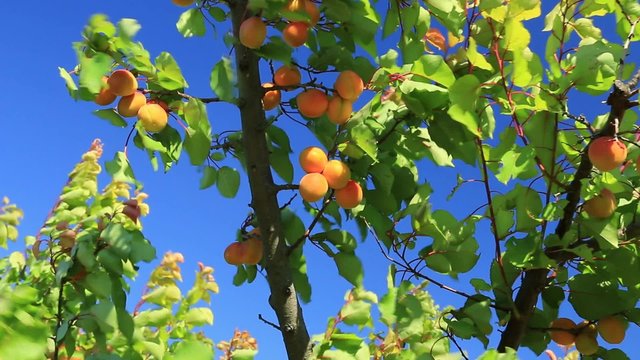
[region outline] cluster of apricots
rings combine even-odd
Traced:
[[[283,40],[290,46],[295,48],[301,46],[307,41],[309,29],[315,26],[320,18],[320,12],[317,6],[310,0],[291,0],[283,10],[286,13],[294,13],[309,18],[301,21],[288,21],[282,31]],[[248,48],[255,49],[260,48],[266,39],[267,31],[267,26],[264,20],[256,15],[248,18],[241,23],[239,30],[239,40],[241,44]]]
[[[109,105],[115,101],[118,96],[122,97],[117,104],[117,110],[120,115],[124,117],[132,117],[136,116],[141,123],[144,129],[149,132],[160,132],[166,127],[168,120],[168,107],[164,102],[152,99],[148,100],[143,92],[138,91],[138,82],[136,78],[129,70],[123,69],[119,69],[112,72],[109,77],[102,77],[103,87],[94,100],[96,104],[103,106]]]
[[[296,96],[296,101],[299,112],[305,117],[313,119],[318,118],[326,114],[329,121],[337,125],[344,125],[349,119],[353,110],[353,102],[357,100],[364,90],[364,84],[362,79],[356,72],[349,70],[345,70],[339,74],[334,84],[334,91],[333,96],[329,97],[325,92],[315,88],[310,88],[303,91]],[[301,81],[301,76],[299,71],[295,66],[285,65],[276,70],[274,74],[274,79],[275,85],[282,87],[292,87],[299,86]],[[263,109],[270,110],[278,106],[281,100],[281,94],[279,89],[268,90],[275,86],[271,83],[265,83],[262,85],[265,91],[263,98]]]
[[[314,202],[324,198],[330,187],[335,190],[335,196],[337,204],[343,208],[347,209],[351,209],[357,206],[362,202],[363,196],[363,191],[360,184],[351,179],[351,172],[347,164],[338,160],[328,160],[327,154],[321,149],[317,147],[309,147],[302,151],[299,157],[299,161],[302,168],[307,174],[302,177],[299,184],[299,191],[303,199],[308,202]]]
[[[226,262],[232,265],[256,265],[262,260],[263,254],[263,244],[260,230],[259,228],[255,228],[244,236],[243,235],[244,241],[234,242],[227,247],[224,252],[224,258]]]
[[[587,154],[590,161],[596,169],[602,172],[608,172],[618,168],[626,161],[627,155],[627,147],[621,140],[616,137],[610,136],[601,136],[592,140],[588,148]],[[598,195],[586,201],[583,206],[583,210],[592,218],[599,219],[605,219],[611,216],[617,208],[617,200],[614,194],[608,189],[603,189]],[[640,169],[640,157],[636,162],[637,169]]]
[[[569,347],[575,344],[577,351],[584,355],[591,355],[596,353],[599,347],[597,339],[598,333],[605,342],[612,344],[620,344],[624,339],[627,326],[626,322],[621,316],[612,315],[599,320],[595,323],[584,320],[580,325],[567,318],[559,318],[553,321],[550,326],[551,329],[550,334],[552,340],[556,343],[560,345]]]

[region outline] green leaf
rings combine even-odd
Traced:
[[[229,198],[234,198],[238,191],[240,183],[240,175],[236,169],[231,168],[226,165],[218,170],[217,188],[222,196]]]
[[[210,187],[215,184],[217,177],[218,172],[217,172],[216,168],[209,166],[208,166],[204,168],[202,177],[200,181],[200,190],[205,189]]]
[[[207,114],[206,108],[203,102],[191,97],[184,107],[184,117],[189,127],[184,142],[184,146],[189,156],[192,165],[201,165],[207,158],[210,152],[210,148],[212,139],[211,132],[211,126]]]
[[[449,95],[451,103],[448,112],[452,119],[462,124],[472,134],[481,138],[480,125],[480,121],[476,109],[476,102],[480,93],[480,82],[474,75],[468,74],[456,80],[449,90]]]
[[[101,236],[104,241],[109,245],[109,250],[123,259],[128,258],[131,251],[131,247],[134,242],[144,241],[144,237],[139,230],[127,230],[122,224],[110,223],[102,233]]]
[[[247,349],[236,349],[231,352],[231,358],[234,360],[253,360],[258,352],[257,350]]]
[[[207,324],[212,325],[213,324],[214,316],[210,308],[200,307],[195,307],[197,308],[192,308],[188,310],[183,319],[188,325],[193,326],[202,326]]]
[[[345,324],[350,325],[358,325],[359,327],[368,326],[373,326],[373,322],[371,316],[371,304],[364,301],[359,300],[355,301],[352,301],[348,303],[341,309],[340,314],[342,319]]]
[[[455,75],[453,73],[441,56],[437,55],[423,55],[413,63],[411,70],[415,75],[419,75],[436,82],[448,88],[452,86],[456,81]],[[452,88],[450,91],[454,91]]]
[[[108,274],[102,271],[96,271],[94,270],[87,275],[81,282],[87,289],[93,293],[99,298],[106,299],[111,295],[111,286],[112,286],[110,278]]]
[[[287,183],[292,183],[293,181],[294,169],[289,157],[289,151],[277,148],[272,150],[269,157],[271,165],[278,175]]]
[[[172,310],[165,308],[161,308],[159,309],[152,309],[143,311],[139,313],[134,317],[134,321],[138,327],[145,326],[161,327],[168,324],[171,320],[173,316]]]
[[[173,360],[210,360],[214,358],[214,354],[213,347],[202,342],[191,340],[179,342],[174,353]]]
[[[233,71],[230,58],[224,57],[213,67],[210,79],[210,87],[219,98],[224,101],[234,103],[234,97]]]
[[[357,287],[362,285],[362,281],[364,276],[363,271],[362,265],[360,259],[352,252],[340,252],[334,255],[334,260],[337,266],[339,274],[353,285]]]
[[[108,333],[113,332],[117,327],[117,316],[115,308],[113,304],[108,302],[102,302],[92,306],[90,312],[91,314],[97,322],[98,325],[103,332]]]
[[[185,80],[179,67],[171,55],[166,52],[162,52],[155,60],[156,63],[158,84],[163,88],[167,90],[179,90],[189,86]]]
[[[569,300],[577,314],[581,317],[588,320],[598,320],[608,315],[624,311],[633,308],[636,302],[636,297],[620,289],[616,281],[599,274],[578,274],[569,280]],[[602,304],[608,304],[603,307]]]
[[[115,155],[113,160],[106,163],[105,166],[108,173],[112,175],[113,181],[130,183],[135,184],[138,186],[141,184],[135,179],[135,176],[127,158],[126,153],[119,151]]]
[[[129,124],[113,109],[102,109],[100,110],[94,110],[93,114],[102,119],[106,120],[113,125],[120,127],[125,127]]]
[[[191,8],[181,14],[176,25],[179,32],[186,38],[194,36],[202,36],[206,33],[205,20],[200,8]]]
[[[374,134],[369,127],[362,123],[355,126],[350,129],[350,136],[358,147],[364,151],[372,160],[376,161],[378,148],[377,147],[377,142]]]
[[[102,77],[111,70],[112,63],[113,61],[111,57],[103,53],[98,53],[90,58],[84,57],[80,59],[80,64],[81,70],[79,74],[79,84],[81,88],[85,88],[92,94],[98,94],[103,87]]]

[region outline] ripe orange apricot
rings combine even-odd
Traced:
[[[122,97],[118,103],[117,110],[120,115],[126,117],[131,117],[136,116],[140,108],[148,102],[145,96],[142,92],[135,92],[134,94],[127,96]]]
[[[347,184],[344,188],[335,191],[336,200],[337,204],[341,207],[345,209],[351,209],[357,206],[362,202],[363,196],[363,191],[359,183],[352,180],[349,180]]]
[[[319,200],[323,198],[326,194],[328,190],[328,185],[327,180],[322,174],[318,173],[309,173],[302,177],[300,181],[299,187],[299,191],[303,199],[308,202],[314,202]]]
[[[227,247],[224,252],[224,258],[226,262],[232,265],[241,265],[246,257],[245,252],[246,254],[246,247],[240,242],[234,242]]]
[[[320,12],[318,8],[312,1],[308,0],[305,3],[305,11],[309,16],[310,17],[310,21],[308,22],[311,27],[315,26],[318,22],[320,18]]]
[[[341,72],[335,82],[334,87],[338,93],[340,97],[347,100],[354,101],[360,96],[364,89],[364,85],[363,81],[358,74],[351,70],[347,70]]]
[[[281,100],[281,95],[280,90],[272,90],[266,91],[262,98],[263,108],[265,110],[270,110],[278,106]],[[262,88],[268,89],[274,86],[272,83],[262,83]]]
[[[333,123],[338,125],[342,125],[348,121],[351,115],[353,109],[352,106],[352,102],[348,100],[345,100],[338,96],[333,96],[329,101],[327,111],[327,116],[329,120]]]
[[[194,0],[172,0],[173,3],[178,6],[184,7],[189,6],[194,3]]]
[[[102,78],[103,86],[102,88],[94,100],[95,103],[99,105],[104,106],[111,104],[115,100],[117,96],[110,91],[107,83],[108,77],[104,76]]]
[[[166,126],[168,121],[168,116],[166,111],[158,104],[144,104],[139,110],[137,115],[139,120],[142,124],[143,128],[147,131],[152,132],[159,132],[163,130]]]
[[[317,89],[308,89],[299,94],[296,98],[298,108],[301,114],[309,118],[317,118],[322,116],[326,111],[328,107],[328,100],[327,95],[323,92]]]
[[[137,80],[133,74],[128,70],[124,69],[120,69],[113,72],[109,77],[107,81],[109,89],[114,95],[121,96],[127,96],[133,94],[137,90],[138,84]]]
[[[298,47],[303,45],[307,41],[309,25],[305,22],[294,21],[287,24],[283,30],[283,39],[289,46],[294,47]]]
[[[308,173],[321,173],[324,169],[328,161],[327,155],[320,147],[308,147],[301,152],[299,156],[299,162],[303,170]]]
[[[298,69],[294,66],[284,65],[277,70],[274,74],[274,81],[276,85],[283,86],[295,86],[300,84],[301,80],[301,75]]]
[[[583,206],[584,211],[591,217],[598,219],[603,219],[607,218],[612,215],[615,210],[617,206],[617,201],[615,195],[611,191],[607,189],[603,189],[598,195],[586,201]]]
[[[551,323],[550,328],[553,328],[550,332],[551,340],[560,345],[568,346],[572,345],[575,341],[576,335],[569,331],[577,329],[575,322],[570,319],[566,318],[558,318]]]
[[[344,188],[347,184],[351,177],[351,173],[349,167],[343,162],[339,160],[331,160],[327,162],[327,163],[322,173],[325,177],[330,188],[338,190]]]
[[[260,17],[255,16],[244,20],[240,26],[239,31],[239,40],[241,44],[248,48],[255,49],[259,48],[263,43],[266,37],[266,31],[267,33],[266,25]]]
[[[626,328],[626,324],[620,317],[616,316],[609,316],[598,320],[597,325],[597,329],[600,335],[607,343],[614,344],[619,344],[624,340]]]
[[[253,236],[241,243],[245,248],[245,256],[243,260],[243,264],[255,265],[259,263],[262,259],[263,255],[263,242],[259,236]]]
[[[291,0],[285,8],[286,11],[298,13],[306,13],[309,17],[309,21],[304,21],[312,27],[316,25],[320,17],[320,13],[318,7],[310,0]]]
[[[298,12],[302,11],[306,8],[306,4],[309,0],[290,0],[285,8],[285,10],[292,12]]]
[[[591,162],[598,170],[606,172],[606,171],[610,171],[620,166],[625,160],[627,156],[627,148],[625,144],[616,138],[609,136],[602,136],[591,141],[588,150],[588,156]]]
[[[576,351],[577,350],[583,355],[592,355],[596,353],[599,348],[596,336],[591,334],[587,332],[583,332],[578,334],[575,340]]]
[[[157,104],[161,106],[166,112],[170,112],[171,111],[169,107],[166,102],[158,99],[149,99],[147,102],[147,104]]]

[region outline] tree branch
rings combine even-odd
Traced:
[[[519,290],[516,296],[507,326],[502,335],[498,348],[499,352],[505,352],[507,348],[519,349],[518,348],[527,329],[529,320],[532,315],[541,292],[547,285],[548,268],[526,270]],[[570,229],[574,221],[574,217],[580,198],[583,180],[589,177],[593,166],[588,157],[588,144],[582,153],[580,164],[568,188],[566,197],[567,203],[563,211],[563,215],[556,228],[555,234],[562,238]],[[607,122],[603,128],[592,140],[601,136],[614,136],[616,129],[615,123],[621,120],[629,106],[629,92],[628,85],[619,80],[614,83],[613,89],[606,102],[611,108]],[[574,253],[557,248],[546,248],[545,254],[560,265],[576,257]],[[579,239],[576,243],[581,243]]]
[[[310,340],[292,279],[283,232],[280,210],[270,165],[268,148],[265,134],[266,124],[265,114],[261,104],[262,92],[259,70],[259,57],[251,50],[239,44],[235,44],[235,64],[237,72],[237,84],[240,96],[238,106],[240,110],[243,135],[243,143],[246,153],[247,170],[252,198],[252,206],[262,232],[264,243],[264,253],[263,264],[266,271],[268,284],[270,289],[270,304],[275,311],[289,360],[300,360],[310,357]],[[240,24],[250,14],[247,7],[247,0],[229,1],[234,34],[238,37]]]

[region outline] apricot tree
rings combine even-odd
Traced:
[[[154,167],[168,169],[186,153],[191,164],[202,170],[201,188],[216,186],[223,197],[235,197],[242,182],[240,172],[224,163],[233,158],[239,160],[251,191],[251,211],[240,227],[240,240],[229,247],[224,257],[237,268],[237,284],[255,281],[257,271],[265,271],[271,303],[289,359],[419,359],[453,355],[469,358],[458,340],[476,339],[489,349],[481,358],[515,357],[521,346],[540,354],[554,341],[585,356],[628,358],[621,350],[599,345],[597,335],[610,344],[622,343],[627,325],[639,323],[638,196],[640,153],[635,109],[640,73],[629,60],[639,33],[640,6],[629,0],[497,0],[475,1],[443,0],[372,2],[368,0],[172,1],[186,8],[175,24],[183,37],[204,36],[209,26],[228,31],[225,41],[234,58],[222,54],[209,75],[213,95],[189,93],[186,79],[169,51],[153,56],[135,39],[141,27],[133,18],[111,23],[106,15],[93,15],[75,46],[79,64],[71,71],[60,69],[72,98],[96,102],[95,115],[129,131],[122,134],[148,155]],[[170,283],[151,281],[149,286],[165,317],[148,319],[127,312],[123,302],[125,267],[153,258],[151,251],[137,229],[136,207],[144,214],[142,198],[122,216],[119,203],[130,197],[129,192],[80,192],[83,202],[96,195],[93,205],[107,210],[79,211],[58,206],[45,227],[48,256],[40,252],[28,261],[48,260],[55,297],[40,295],[45,306],[52,321],[37,326],[33,336],[53,333],[52,358],[59,359],[58,349],[83,349],[117,358],[161,357],[158,346],[173,356],[210,357],[211,342],[189,331],[208,320],[205,309],[188,318],[195,298],[176,295],[173,285],[175,256],[163,262]],[[312,280],[306,274],[305,252],[317,248],[334,261],[339,274],[354,286],[342,308],[321,335],[310,337],[301,303],[311,301]],[[355,235],[344,224],[355,223],[363,241],[374,241],[389,262],[388,292],[381,297],[362,288],[363,271]],[[237,105],[241,131],[217,132],[215,118],[207,115],[220,101]],[[105,165],[117,186],[139,185],[124,151]],[[465,299],[462,307],[438,310],[423,288],[428,282]],[[231,358],[252,358],[256,341],[239,333],[235,342],[219,343]],[[310,149],[293,151],[289,135],[303,126]],[[8,260],[9,283],[20,283],[25,261]],[[14,239],[15,209],[5,208],[0,225]],[[68,221],[77,235],[58,233],[54,221]],[[583,102],[605,99],[591,114],[581,114]],[[303,201],[308,214],[296,214],[288,208],[292,201]],[[213,288],[200,284],[193,289],[204,301]],[[15,291],[10,302],[23,307],[25,298]],[[187,303],[174,315],[169,305],[182,301]],[[470,286],[453,286],[461,275]],[[294,179],[297,165],[308,174]],[[99,320],[80,321],[87,312]],[[117,110],[107,107],[120,96]],[[380,317],[374,319],[371,309],[376,306]],[[24,290],[40,294],[36,285]]]

